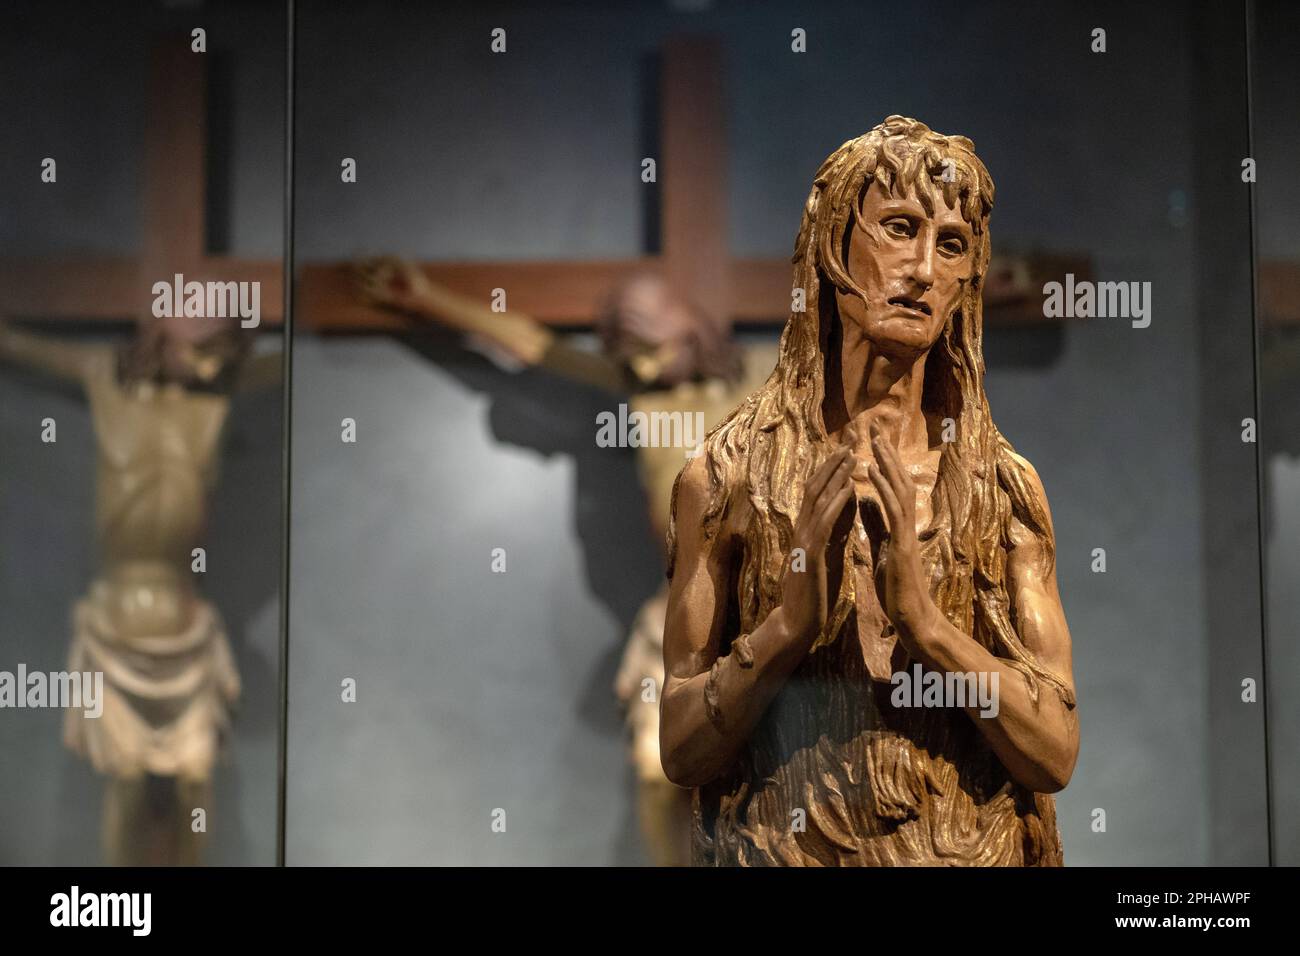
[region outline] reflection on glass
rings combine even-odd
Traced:
[[[89,404],[96,447],[96,569],[89,587],[74,607],[67,673],[84,675],[82,706],[65,706],[64,743],[104,776],[103,851],[105,861],[118,866],[200,863],[212,801],[213,769],[240,692],[240,681],[219,609],[202,595],[196,583],[207,567],[203,541],[232,389],[274,382],[279,370],[278,355],[250,357],[251,334],[229,319],[180,317],[143,319],[125,347],[74,343],[0,324],[0,358],[79,387]],[[57,438],[56,421],[48,420],[49,438]]]

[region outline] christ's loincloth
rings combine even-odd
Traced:
[[[136,777],[144,773],[199,781],[208,780],[230,721],[230,711],[239,695],[239,679],[220,616],[213,605],[193,595],[193,614],[175,633],[125,633],[121,617],[112,605],[122,600],[123,592],[101,580],[74,606],[69,670],[104,673],[104,703],[101,717],[89,719],[79,709],[66,712],[63,742],[90,761],[98,772],[120,777]]]

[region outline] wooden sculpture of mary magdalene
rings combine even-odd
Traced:
[[[895,116],[836,150],[819,169],[804,211],[794,254],[795,307],[784,329],[777,365],[768,380],[709,433],[701,453],[682,469],[673,492],[660,747],[665,770],[674,783],[694,789],[692,860],[697,865],[906,865],[1055,866],[1063,863],[1053,797],[1072,776],[1079,746],[1070,641],[1056,582],[1053,529],[1041,480],[993,423],[983,384],[981,291],[990,255],[988,226],[995,186],[968,138],[938,134],[914,119]],[[900,675],[914,675],[945,694],[899,694]],[[977,684],[997,690],[991,707],[959,691]]]

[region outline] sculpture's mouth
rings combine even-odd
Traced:
[[[896,296],[888,299],[888,304],[900,307],[906,310],[921,314],[928,316],[932,315],[931,307],[926,303],[918,300],[914,300],[904,296]]]

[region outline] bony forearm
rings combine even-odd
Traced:
[[[1035,792],[1050,794],[1059,792],[1067,786],[1072,776],[1078,749],[1068,750],[1064,747],[1059,747],[1055,752],[1040,754],[1036,752],[1024,753],[1017,751],[1020,759],[1016,765],[1004,763],[1014,779],[1023,786]]]
[[[555,334],[531,317],[514,312],[498,312],[473,299],[451,291],[443,287],[430,284],[413,297],[410,303],[413,313],[469,335],[478,336],[505,350],[516,360],[528,365],[536,365],[541,361]]]
[[[1036,695],[1032,693],[1029,679],[1023,673],[1004,665],[1005,673],[1002,682],[1005,686],[998,716],[990,720],[981,720],[985,736],[996,753],[1017,781],[1035,791],[1049,793],[1063,789],[1071,779],[1078,752],[1078,727],[1074,712],[1052,686],[1039,681]]]
[[[778,607],[755,631],[735,639],[728,654],[715,660],[708,670],[679,682],[666,691],[663,702],[661,744],[665,772],[671,780],[681,786],[697,786],[716,778],[730,766],[772,699],[802,658],[799,640],[788,633]]]
[[[997,657],[941,617],[939,622],[914,645],[923,666],[945,674],[972,675],[978,685],[994,689],[994,700],[966,706],[968,714],[1014,779],[1034,791],[1049,793],[1063,789],[1072,774],[1078,748],[1077,722],[1055,687],[1039,679],[1036,693],[1024,671]]]
[[[1077,755],[1077,734],[1072,732],[1068,716],[1052,710],[1064,705],[1046,701],[1042,711],[1026,718],[1019,702],[1008,702],[1007,708],[995,718],[984,718],[972,710],[971,716],[986,738],[995,754],[1016,782],[1035,792],[1053,793],[1064,789],[1072,775]]]

